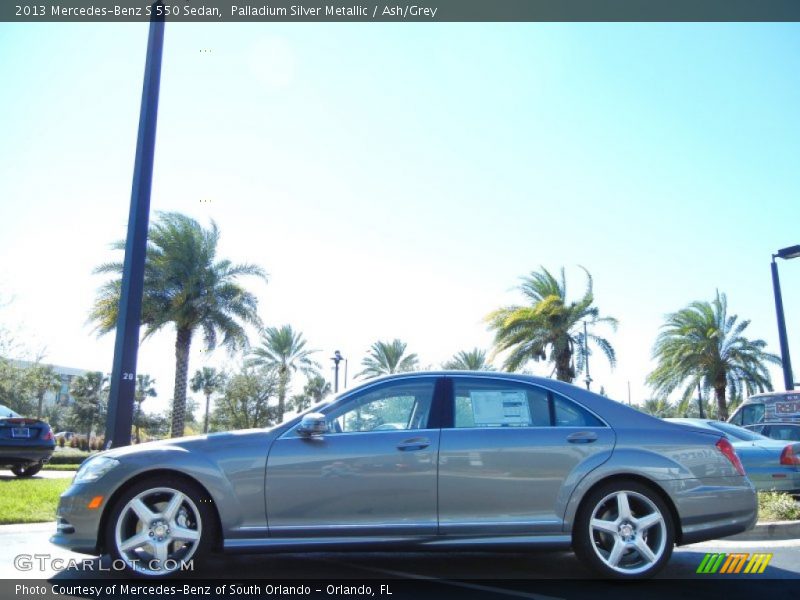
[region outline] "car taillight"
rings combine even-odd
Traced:
[[[725,438],[721,438],[717,441],[716,446],[722,453],[732,464],[738,473],[743,476],[745,475],[745,470],[739,458],[730,442]]]
[[[54,438],[51,427],[47,427],[43,432],[40,437],[41,439],[46,441],[53,440]]]
[[[798,444],[790,444],[785,447],[780,456],[780,465],[800,466],[800,449]]]

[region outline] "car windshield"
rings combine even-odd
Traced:
[[[726,422],[708,421],[708,425],[722,432],[735,439],[743,441],[757,441],[770,439],[768,437]]]

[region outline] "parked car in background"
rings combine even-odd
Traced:
[[[758,491],[775,490],[800,495],[800,443],[796,443],[774,440],[753,431],[725,422],[710,419],[674,418],[667,421],[709,429],[725,433],[729,438],[744,466],[747,475]]]
[[[431,549],[486,549],[509,546],[526,549],[574,549],[587,565],[607,577],[638,578],[654,575],[669,560],[674,546],[736,534],[753,526],[757,516],[756,495],[729,440],[722,433],[670,424],[619,403],[563,382],[514,374],[460,371],[402,374],[370,381],[273,428],[238,431],[147,443],[104,451],[86,460],[60,500],[53,543],[80,553],[109,555],[134,572],[148,576],[170,575],[191,559],[196,566],[210,550],[265,552],[392,548]]]
[[[75,432],[69,431],[61,431],[63,432],[58,432],[54,434],[54,436],[57,442],[63,438],[66,443],[70,442],[75,436]]]
[[[0,404],[0,467],[9,468],[17,477],[29,477],[39,472],[52,455],[55,447],[55,440],[50,426],[42,420],[33,418],[26,418],[5,406]]]
[[[744,428],[776,440],[789,441],[800,441],[800,423],[787,423],[780,422],[776,423],[772,423],[748,425]]]
[[[800,423],[800,394],[796,391],[788,391],[786,392],[773,392],[753,395],[746,399],[729,418],[728,422],[741,426],[745,426],[763,423],[788,422]]]

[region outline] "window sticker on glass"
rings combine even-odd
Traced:
[[[530,412],[525,392],[520,390],[512,390],[508,391],[470,391],[475,426],[526,426],[530,424]]]

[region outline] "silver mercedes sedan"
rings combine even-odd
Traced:
[[[194,568],[210,552],[455,548],[571,548],[603,577],[640,578],[654,575],[669,560],[674,546],[732,535],[752,528],[757,516],[756,495],[731,444],[722,434],[668,423],[572,385],[548,379],[511,374],[461,371],[405,374],[373,380],[274,428],[239,431],[155,442],[105,451],[85,462],[60,500],[53,543],[74,551],[97,555],[105,553],[131,571],[148,577],[175,574],[191,562]]]

